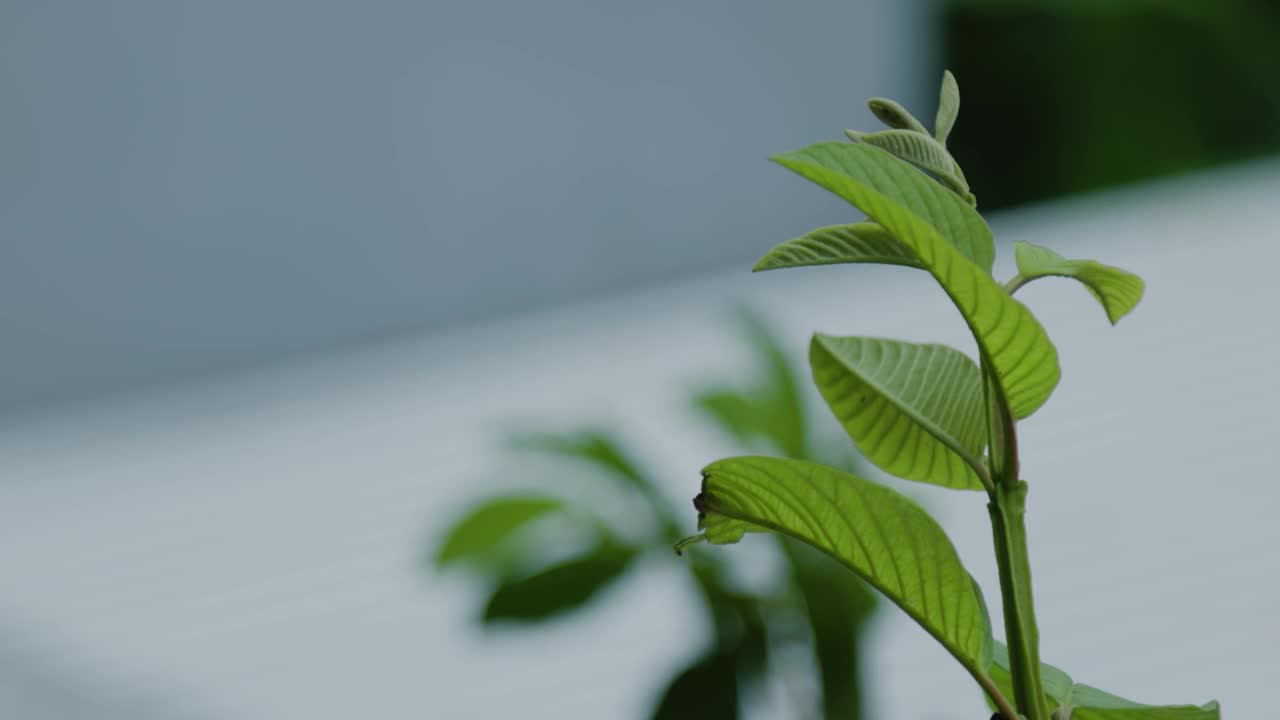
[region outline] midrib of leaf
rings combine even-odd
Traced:
[[[982,269],[946,240],[926,218],[938,213],[927,208],[923,217],[884,195],[877,187],[894,186],[899,196],[915,195],[918,207],[931,208],[937,196],[930,198],[921,183],[935,184],[916,169],[880,149],[863,144],[824,143],[774,157],[775,161],[846,199],[892,233],[917,256],[951,298],[964,317],[983,353],[989,357],[998,377],[1000,389],[1017,418],[1028,416],[1048,399],[1060,376],[1056,351],[1041,326],[1027,308],[1012,298]]]
[[[924,269],[919,259],[883,228],[873,223],[862,223],[822,227],[776,246],[757,262],[752,271],[756,272],[794,267],[860,263],[897,265]]]
[[[748,457],[719,461],[704,469],[704,490],[698,501],[700,510],[797,538],[820,549],[861,576],[913,618],[976,677],[984,678],[990,652],[989,623],[976,587],[943,532],[924,512],[896,492],[852,475],[811,463],[772,458]],[[886,524],[885,511],[892,512],[896,526]],[[815,499],[807,499],[797,486],[800,482]],[[814,506],[829,508],[822,514]]]
[[[885,471],[907,479],[966,489],[981,489],[983,433],[980,374],[975,365],[967,378],[963,371],[966,358],[956,350],[939,345],[917,344],[873,338],[840,338],[816,334],[811,347],[811,362],[816,383],[834,414],[864,454]],[[861,401],[866,392],[859,384],[873,391],[874,397]],[[966,409],[957,407],[963,400],[972,406]]]

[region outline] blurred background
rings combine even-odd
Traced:
[[[828,268],[750,276],[752,262],[772,245],[820,225],[859,219],[845,206],[766,162],[769,154],[877,126],[864,99],[885,95],[932,119],[941,68],[956,72],[963,102],[951,145],[998,237],[997,274],[1011,275],[1014,238],[1129,268],[1147,278],[1147,298],[1115,329],[1077,286],[1047,281],[1024,291],[1063,354],[1059,394],[1022,429],[1044,656],[1086,682],[1153,703],[1221,700],[1228,714],[1261,715],[1280,629],[1268,616],[1280,599],[1274,472],[1277,328],[1275,197],[1280,190],[1280,5],[1270,1],[818,0],[802,3],[323,0],[0,2],[0,594],[0,717],[28,718],[665,717],[759,718],[988,716],[972,683],[923,633],[855,585],[833,591],[821,566],[766,538],[674,558],[669,537],[693,532],[697,470],[713,458],[748,450],[858,462],[808,387],[802,352],[812,330],[970,344],[937,288],[899,268]],[[998,597],[983,499],[898,484],[941,518],[989,598]],[[513,495],[525,503],[497,520],[532,532],[515,548],[445,552],[450,529],[493,498]],[[818,606],[820,597],[847,598],[850,613]],[[784,411],[805,431],[778,430]]]

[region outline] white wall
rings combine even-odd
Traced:
[[[423,549],[466,501],[504,485],[527,485],[533,475],[498,455],[502,424],[604,418],[623,426],[676,495],[696,492],[697,469],[726,449],[687,420],[684,388],[715,373],[742,371],[745,357],[723,321],[732,298],[769,307],[798,354],[811,330],[972,344],[954,310],[925,274],[901,268],[835,267],[752,276],[744,269],[680,286],[171,393],[5,429],[0,440],[0,653],[66,678],[68,686],[117,687],[152,701],[156,717],[314,720],[507,717],[639,718],[670,663],[695,652],[704,632],[680,575],[659,561],[572,623],[507,636],[481,635],[470,625],[477,597],[466,584],[424,572]],[[1021,292],[1059,347],[1064,376],[1055,396],[1020,427],[1043,654],[1088,683],[1148,702],[1202,702],[1216,696],[1230,717],[1267,717],[1280,625],[1269,620],[1280,600],[1274,445],[1280,391],[1273,361],[1280,349],[1272,198],[1280,191],[1280,167],[1274,163],[996,217],[1000,277],[1012,275],[1009,240],[1028,239],[1137,270],[1149,283],[1143,303],[1114,329],[1086,291],[1065,280],[1040,281]],[[886,608],[870,651],[871,718],[985,718],[978,690],[949,656],[900,614]],[[991,603],[998,597],[983,497],[914,485],[908,489],[940,517]],[[849,209],[832,200],[791,232],[849,217]],[[785,698],[761,717],[791,718]],[[62,718],[56,696],[46,712],[23,718]],[[748,543],[698,552],[750,553]]]
[[[881,93],[931,103],[933,79],[922,76],[931,44],[903,39],[921,27],[922,2],[818,0],[795,3],[551,0],[228,0],[209,2],[71,0],[0,3],[0,340],[0,408],[12,412],[96,393],[173,380],[412,330],[437,329],[747,261],[758,244],[805,223],[819,202],[760,163],[769,154],[840,133],[843,126],[871,121],[861,101]]]

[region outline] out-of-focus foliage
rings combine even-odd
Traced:
[[[959,139],[950,149],[978,193],[984,210],[1279,152],[1280,148],[1280,4],[1270,0],[950,0],[944,6],[942,61],[965,83],[964,110]]]
[[[438,569],[463,569],[475,580],[493,588],[479,618],[485,624],[538,622],[579,608],[627,572],[642,554],[676,559],[672,547],[688,529],[679,522],[685,503],[664,496],[651,476],[622,449],[622,441],[595,429],[578,432],[523,435],[513,441],[515,450],[545,453],[594,468],[602,482],[632,507],[643,508],[652,522],[640,535],[613,528],[583,502],[531,492],[487,498],[461,517],[431,552]],[[739,590],[722,558],[703,554],[677,563],[690,574],[705,605],[713,640],[684,667],[676,670],[652,708],[654,720],[732,720],[740,716],[742,694],[761,688],[783,670],[776,658],[793,657],[796,644],[812,652],[821,697],[811,698],[814,711],[831,720],[855,720],[861,716],[860,631],[875,605],[875,596],[860,579],[842,570],[829,558],[794,540],[777,538],[786,569],[786,579],[765,596]],[[764,450],[797,459],[819,459],[847,467],[849,458],[822,457],[825,445],[809,435],[805,397],[794,369],[767,327],[754,314],[743,312],[740,324],[760,360],[759,376],[747,387],[715,386],[698,391],[691,401],[700,414],[748,450]],[[580,551],[567,557],[557,550],[576,543]],[[529,560],[547,555],[558,559],[545,565]]]

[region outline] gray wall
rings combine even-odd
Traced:
[[[673,274],[746,263],[773,241],[804,228],[824,199],[763,161],[772,152],[839,135],[841,127],[872,122],[860,103],[868,94],[896,94],[933,109],[928,84],[902,38],[924,16],[917,3],[816,1],[795,3],[446,0],[440,2],[300,0],[9,2],[0,5],[0,288],[0,405],[11,411],[403,332],[467,323],[524,308],[653,283]]]

